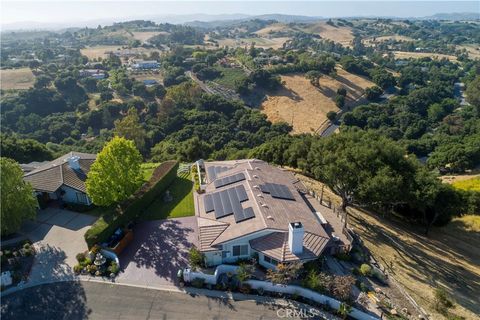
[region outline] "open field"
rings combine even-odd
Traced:
[[[475,59],[480,59],[480,45],[476,45],[470,44],[472,45],[463,45],[457,46],[457,49],[465,49],[467,52],[470,58]]]
[[[462,316],[468,319],[479,319],[476,315],[480,314],[480,299],[477,294],[480,290],[480,227],[480,216],[465,216],[456,218],[445,227],[432,229],[428,237],[423,236],[423,230],[396,219],[387,219],[379,215],[350,208],[349,213],[349,225],[356,232],[373,255],[403,287],[410,296],[424,309],[431,315],[431,319],[445,319],[440,315],[434,312],[432,305],[434,288],[443,287],[456,301],[456,308],[450,310],[455,314]],[[306,186],[320,192],[323,183],[298,175]],[[325,187],[325,198],[331,199],[333,203],[339,204],[340,199]]]
[[[341,44],[345,46],[350,47],[351,43],[354,38],[351,28],[344,26],[340,27],[336,27],[329,25],[325,22],[319,22],[307,26],[303,31],[318,34],[323,38],[328,39]]]
[[[153,37],[160,34],[164,34],[167,35],[168,33],[169,32],[149,31],[142,31],[138,32],[132,32],[133,36],[133,38],[138,40],[142,42],[144,42]]]
[[[2,90],[19,89],[27,89],[33,86],[35,77],[30,68],[21,68],[17,69],[6,69],[0,70],[0,81]]]
[[[225,39],[217,40],[220,47],[224,46],[235,47],[241,47],[248,46],[255,42],[255,47],[266,48],[271,48],[275,49],[282,48],[283,44],[291,38],[286,37],[272,38],[257,37],[253,38]]]
[[[109,56],[106,52],[112,51],[116,51],[116,50],[121,48],[120,46],[110,45],[106,45],[104,46],[97,46],[89,47],[80,50],[81,54],[86,56],[90,59],[105,58]]]
[[[282,23],[274,23],[262,29],[258,30],[255,32],[254,33],[261,37],[268,37],[271,32],[291,31],[292,31],[292,28]]]
[[[442,181],[443,182],[452,184],[461,181],[469,180],[475,178],[480,178],[480,173],[476,172],[475,173],[458,175],[448,175],[442,176],[440,177]]]
[[[333,100],[336,94],[337,89],[344,86],[347,90],[346,108],[356,104],[363,94],[364,89],[375,84],[366,79],[349,73],[340,68],[337,68],[337,78],[332,78],[326,75],[320,79],[320,88],[316,88],[302,75],[285,75],[281,77],[285,84],[284,88],[274,93],[268,94],[266,99],[261,106],[262,112],[266,114],[269,120],[274,122],[285,121],[293,126],[293,133],[311,133],[316,131],[326,119],[326,114],[330,111],[340,111]]]
[[[239,68],[228,68],[220,66],[216,66],[215,69],[219,70],[223,75],[213,80],[215,82],[230,89],[234,90],[235,88],[236,83],[246,78],[247,77],[243,69]]]
[[[144,72],[136,73],[132,73],[130,74],[131,78],[133,78],[138,81],[150,80],[152,79],[156,80],[159,84],[163,84],[163,76],[160,72],[156,71],[157,72],[149,71],[142,71]]]
[[[179,173],[174,181],[167,189],[170,193],[173,199],[169,202],[164,201],[163,196],[158,198],[146,209],[142,219],[147,220],[154,220],[192,216],[195,214],[193,198],[193,184],[189,171],[183,173]]]
[[[368,46],[369,44],[370,46],[373,45],[375,43],[380,43],[384,41],[391,40],[408,42],[406,41],[414,41],[414,39],[406,36],[396,35],[388,35],[390,36],[385,36],[375,37],[375,41],[373,38],[370,38],[363,40],[363,43]]]
[[[427,57],[429,57],[433,59],[440,59],[445,58],[449,60],[454,62],[458,60],[455,56],[442,54],[435,53],[417,52],[411,52],[393,51],[394,55],[396,59],[407,59],[412,58],[417,59]]]

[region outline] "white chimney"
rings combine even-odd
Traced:
[[[68,160],[68,164],[71,169],[75,170],[79,170],[80,168],[79,161],[80,157],[78,156],[71,156],[66,160]]]
[[[302,253],[303,251],[303,244],[304,230],[303,226],[301,222],[293,222],[289,224],[289,233],[288,244],[291,252],[296,255]]]

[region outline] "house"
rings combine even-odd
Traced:
[[[35,192],[40,203],[47,203],[53,200],[69,203],[88,205],[93,203],[86,193],[85,181],[90,168],[96,158],[96,154],[91,154],[75,152],[71,152],[54,160],[46,163],[29,172],[24,175],[24,180],[28,182],[32,185]]]
[[[160,67],[160,63],[154,60],[133,60],[131,65],[133,69],[157,69]]]
[[[97,69],[85,69],[79,71],[79,75],[82,77],[88,77],[100,80],[105,78],[105,73],[103,70]]]
[[[144,81],[143,79],[143,84],[146,86],[152,86],[158,84],[157,80],[153,79],[145,79]]]
[[[212,266],[258,255],[258,262],[266,268],[275,269],[277,264],[298,261],[303,262],[316,259],[324,253],[332,253],[350,250],[351,242],[344,234],[346,226],[342,221],[327,221],[336,217],[328,207],[315,208],[309,201],[317,200],[309,195],[304,186],[292,173],[270,165],[262,160],[246,160],[211,162],[197,161],[201,192],[195,194],[195,207],[198,225],[199,250],[204,253],[207,266]],[[329,225],[335,222],[336,229]]]

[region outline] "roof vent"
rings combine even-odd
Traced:
[[[268,214],[267,219],[272,220],[274,220],[272,216],[270,214],[269,216]]]
[[[259,167],[255,167],[255,170],[260,170],[260,168]]]
[[[252,186],[256,189],[260,189],[261,188],[257,185]]]
[[[263,194],[259,193],[261,194],[257,194],[258,197],[263,198]]]
[[[266,204],[261,204],[262,207],[268,208],[268,205]]]
[[[258,175],[253,175],[254,178],[259,178]]]

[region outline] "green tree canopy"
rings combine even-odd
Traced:
[[[132,141],[121,137],[115,137],[109,141],[98,155],[96,160],[92,165],[88,174],[86,182],[86,187],[87,193],[95,205],[106,206],[125,200],[139,188],[142,182],[142,177],[140,165],[142,161],[142,157]]]
[[[145,146],[146,132],[142,125],[140,124],[140,120],[136,109],[132,107],[128,110],[128,114],[123,119],[115,120],[115,134],[126,139],[133,140],[136,146],[139,150],[143,150]]]
[[[37,203],[32,186],[23,180],[23,173],[19,165],[13,160],[3,157],[0,158],[1,184],[1,231],[2,235],[7,235],[12,233],[18,231],[24,221],[35,217]]]

